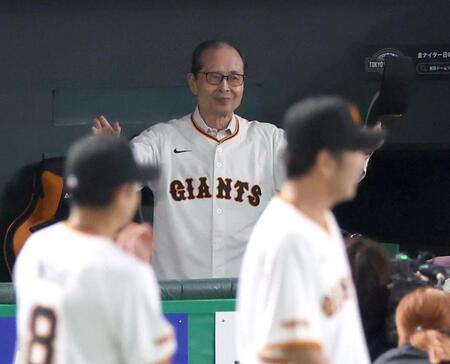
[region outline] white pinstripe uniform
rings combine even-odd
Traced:
[[[161,311],[158,285],[151,267],[118,248],[113,241],[101,236],[83,233],[70,227],[64,222],[42,229],[31,236],[21,252],[15,265],[14,277],[18,304],[17,322],[18,336],[17,347],[19,351],[16,364],[32,363],[49,364],[89,363],[104,364],[125,363],[148,364],[167,359],[174,353],[176,345],[172,328],[164,318]]]
[[[154,125],[131,141],[137,160],[141,163],[157,164],[161,168],[160,177],[149,184],[155,198],[154,221],[154,236],[156,244],[154,266],[158,279],[184,279],[238,276],[242,257],[251,230],[267,203],[279,188],[283,179],[283,165],[279,162],[284,144],[284,132],[272,124],[250,121],[235,115],[229,125],[230,132],[221,139],[205,132],[202,126],[206,126],[197,108],[194,113],[179,119]]]
[[[328,232],[303,214],[297,209],[277,196],[272,200],[256,225],[250,239],[241,270],[238,298],[238,312],[237,343],[241,362],[247,364],[278,363],[286,362],[282,355],[281,349],[298,348],[321,349],[325,357],[330,363],[343,364],[369,364],[369,359],[350,270],[340,231],[331,212],[327,213]]]

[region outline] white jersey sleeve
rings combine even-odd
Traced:
[[[320,302],[319,283],[316,278],[317,274],[314,262],[314,251],[309,251],[307,243],[302,249],[295,249],[292,245],[299,244],[300,238],[292,235],[283,237],[272,253],[268,255],[264,274],[264,291],[265,295],[260,302],[264,302],[261,314],[261,331],[262,335],[258,350],[262,360],[277,357],[276,353],[278,349],[285,347],[294,347],[314,349],[320,349],[322,345],[322,335],[320,323]]]
[[[176,344],[173,329],[163,316],[160,303],[159,292],[159,288],[153,272],[149,267],[140,266],[135,275],[127,283],[123,296],[122,304],[117,313],[121,316],[118,322],[117,333],[124,362],[140,364],[147,364],[161,361],[170,357],[175,353]]]
[[[275,154],[274,161],[276,164],[274,167],[274,183],[276,191],[278,192],[281,190],[281,186],[286,179],[286,175],[284,163],[283,159],[284,157],[285,149],[286,145],[285,136],[284,130],[277,128],[273,140],[274,145],[273,149]]]
[[[161,151],[160,145],[163,134],[155,132],[155,126],[147,129],[142,132],[131,140],[130,144],[133,151],[134,156],[138,163],[143,165],[147,164],[159,166],[161,162],[160,149]],[[152,181],[148,182],[150,188],[153,190],[153,186]]]
[[[131,146],[133,150],[136,160],[141,164],[158,164],[160,160],[159,154],[158,143],[158,137],[153,128],[148,128],[138,135],[131,140]]]

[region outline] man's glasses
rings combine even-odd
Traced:
[[[218,72],[200,72],[202,71],[198,72],[201,73],[205,75],[206,79],[207,82],[212,85],[218,85],[222,83],[223,79],[227,79],[227,83],[231,86],[241,86],[244,82],[246,75],[242,74],[234,74],[224,75]]]

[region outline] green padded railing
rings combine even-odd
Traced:
[[[220,279],[207,279],[185,280],[177,280],[159,281],[161,292],[161,297],[163,301],[180,300],[208,300],[233,299],[236,297],[237,285],[237,278],[222,278]],[[0,304],[15,304],[15,293],[13,284],[8,282],[9,283],[0,283]]]

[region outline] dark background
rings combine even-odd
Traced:
[[[0,228],[1,232],[25,206],[29,198],[31,164],[38,162],[42,156],[63,156],[70,142],[89,131],[91,112],[121,118],[126,135],[131,136],[157,120],[165,120],[169,107],[171,115],[191,112],[189,97],[183,87],[190,63],[190,55],[196,44],[205,39],[218,38],[232,41],[244,50],[249,64],[247,91],[240,113],[246,117],[280,124],[284,110],[294,101],[305,96],[329,93],[345,95],[365,110],[378,86],[378,81],[366,79],[357,68],[364,62],[351,56],[356,45],[405,46],[428,44],[450,45],[449,0],[316,1],[164,1],[29,1],[0,2],[0,131]],[[450,255],[450,102],[450,79],[417,80],[412,89],[410,111],[402,121],[387,120],[385,124],[390,133],[389,141],[373,158],[367,178],[361,185],[357,200],[336,209],[338,219],[344,228],[364,233],[382,241],[401,244],[402,249],[413,252],[419,247]],[[86,100],[101,100],[101,108],[87,105]],[[9,279],[1,261],[0,278]],[[141,102],[133,101],[141,91]],[[142,108],[142,119],[136,116]],[[79,102],[68,106],[74,98]],[[183,98],[182,107],[176,102]],[[155,111],[150,116],[145,110]]]

